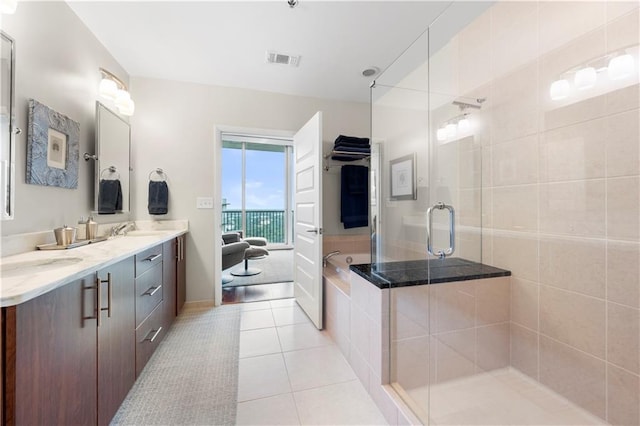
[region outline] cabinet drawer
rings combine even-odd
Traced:
[[[136,327],[142,323],[162,300],[163,296],[162,264],[157,264],[146,272],[135,279],[136,304]]]
[[[158,245],[139,253],[135,255],[135,274],[137,278],[139,276],[156,265],[162,262],[162,244]]]
[[[141,325],[136,330],[136,377],[138,377],[155,350],[165,335],[166,330],[163,326],[163,307],[162,302]]]

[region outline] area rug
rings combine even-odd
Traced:
[[[225,287],[231,287],[274,283],[289,282],[293,281],[293,259],[294,250],[269,250],[269,255],[261,259],[249,260],[249,268],[258,268],[263,271],[259,274],[247,277],[234,276],[233,281],[222,286]],[[223,274],[228,275],[235,270],[241,270],[245,267],[243,262],[223,271]]]
[[[195,309],[183,312],[176,320],[150,360],[110,424],[128,425],[234,425],[236,418],[238,381],[240,321],[241,305],[226,305],[217,308]]]

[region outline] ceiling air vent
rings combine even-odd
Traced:
[[[300,56],[295,56],[281,53],[266,51],[266,57],[267,63],[279,64],[288,65],[296,67],[299,66]]]

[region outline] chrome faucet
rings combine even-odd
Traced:
[[[326,267],[328,259],[332,257],[341,253],[340,251],[332,251],[324,256],[323,259],[323,267]]]
[[[112,227],[110,233],[112,237],[116,236],[122,233],[125,237],[127,232],[135,227],[135,223],[133,222],[124,222],[119,224]]]

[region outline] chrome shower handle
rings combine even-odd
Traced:
[[[455,250],[455,211],[453,206],[444,204],[443,202],[439,202],[431,206],[427,211],[427,250],[430,255],[437,256],[442,259],[453,254]],[[442,210],[447,209],[449,213],[449,247],[445,250],[439,250],[435,253],[432,244],[432,232],[433,216],[432,214],[435,209]]]

